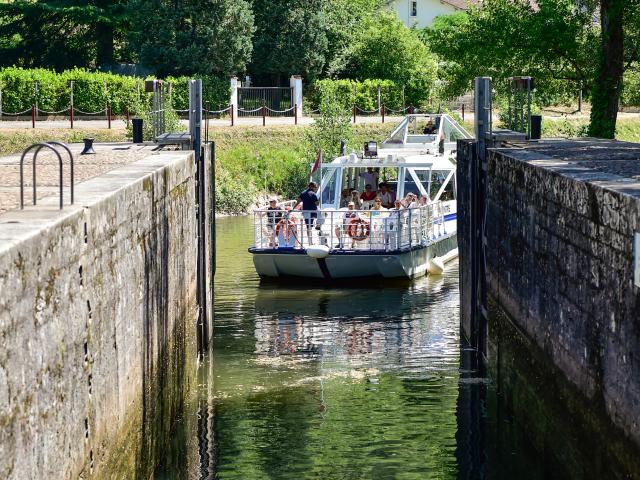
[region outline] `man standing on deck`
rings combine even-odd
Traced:
[[[367,167],[367,171],[359,173],[359,177],[364,179],[365,186],[371,184],[373,192],[377,192],[379,175],[377,171],[374,171],[373,167]]]
[[[307,189],[302,192],[294,207],[295,210],[301,202],[302,204],[303,216],[306,224],[308,244],[312,244],[312,227],[317,218],[317,210],[319,202],[319,199],[316,193],[317,187],[316,182],[310,182]]]

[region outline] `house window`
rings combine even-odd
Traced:
[[[417,16],[417,1],[411,1],[410,3],[411,8],[410,10],[412,18]]]

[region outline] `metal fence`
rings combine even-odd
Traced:
[[[332,249],[342,251],[399,251],[427,245],[447,233],[444,219],[445,211],[442,201],[418,207],[395,210],[323,210],[313,211],[291,210],[268,210],[264,208],[255,210],[253,214],[254,230],[254,249],[302,249],[310,245],[325,245]]]
[[[294,92],[292,87],[240,87],[238,90],[238,116],[251,116],[260,117],[265,115],[270,117],[277,116],[285,116],[289,117],[294,116]]]

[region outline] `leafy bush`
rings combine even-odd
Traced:
[[[309,132],[308,140],[311,146],[313,152],[321,149],[328,162],[339,154],[341,141],[349,142],[353,136],[349,113],[344,107],[340,94],[338,85],[327,83],[322,86],[321,98],[319,108],[320,116],[316,119]],[[309,156],[313,156],[312,152]]]
[[[640,106],[640,72],[638,69],[638,64],[634,64],[632,68],[627,69],[624,74],[623,81],[623,87],[620,102],[622,106]]]
[[[69,107],[71,90],[69,82],[73,80],[74,107],[80,111],[89,112],[103,111],[109,103],[114,115],[123,115],[127,108],[133,113],[145,105],[150,105],[151,95],[144,92],[144,79],[135,77],[102,72],[91,72],[81,69],[67,70],[61,73],[45,69],[26,69],[15,67],[0,68],[0,89],[2,89],[2,110],[11,113],[28,110],[36,101],[40,110],[51,112],[63,110]],[[203,77],[203,101],[209,102],[212,109],[226,108],[229,102],[230,86],[228,80],[220,77]],[[183,110],[188,108],[188,77],[168,77],[166,80],[172,83],[173,104],[176,109]],[[37,93],[34,84],[35,80],[39,82]]]
[[[378,108],[378,87],[380,91],[380,101],[388,108],[399,110],[410,104],[418,105],[423,99],[423,92],[418,92],[408,88],[404,88],[391,80],[369,79],[361,81],[346,79],[325,79],[316,82],[310,86],[305,100],[308,104],[307,109],[315,110],[319,108],[324,92],[331,90],[340,104],[349,112],[354,103],[363,110],[373,110]]]

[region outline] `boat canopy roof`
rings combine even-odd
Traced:
[[[407,167],[423,169],[446,170],[455,169],[455,165],[449,157],[443,156],[427,156],[423,153],[418,151],[403,151],[400,155],[396,154],[390,154],[383,157],[373,158],[363,158],[359,157],[355,154],[335,158],[331,163],[322,165],[323,168],[342,167],[352,167],[365,168],[369,167],[378,168],[392,168]]]

